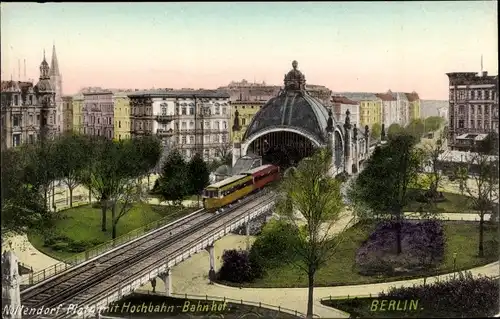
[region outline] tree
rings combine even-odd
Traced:
[[[390,139],[396,135],[399,134],[405,130],[399,125],[400,124],[394,123],[390,125],[387,130],[387,135],[389,139]]]
[[[199,206],[200,195],[203,190],[209,183],[209,176],[210,172],[209,171],[208,166],[199,153],[196,153],[194,157],[192,157],[188,165],[189,178],[189,182],[191,190],[191,193],[198,194],[198,204]]]
[[[423,144],[423,149],[425,154],[426,160],[426,164],[429,164],[432,178],[427,197],[433,202],[437,199],[439,194],[438,189],[440,185],[442,177],[440,167],[440,162],[446,161],[446,157],[450,154],[449,153],[445,145],[446,139],[446,132],[442,131],[435,142],[427,142]]]
[[[457,179],[459,184],[459,188],[461,195],[464,195],[465,190],[465,186],[467,182],[468,178],[468,169],[466,165],[459,165],[456,167],[455,174],[454,172],[456,179]]]
[[[430,116],[432,117],[428,117],[424,120],[424,124],[425,132],[432,132],[436,131],[442,127],[444,123],[444,119],[442,117],[436,116]]]
[[[472,203],[473,208],[478,211],[479,219],[479,238],[478,257],[484,257],[484,217],[486,213],[491,212],[491,218],[493,218],[495,204],[498,200],[498,157],[490,156],[494,151],[494,144],[485,141],[481,146],[476,148],[477,152],[470,154],[467,170],[471,175],[472,183],[464,182],[464,187]]]
[[[278,196],[276,206],[276,212],[295,225],[296,232],[300,238],[294,246],[296,257],[294,264],[308,275],[308,291],[307,318],[313,318],[313,295],[315,274],[334,253],[342,239],[342,235],[331,238],[330,230],[342,216],[341,215],[343,204],[340,188],[340,182],[328,175],[332,165],[331,161],[330,150],[322,149],[310,158],[301,161],[297,168],[293,168],[286,174],[278,188]],[[306,225],[301,226],[297,223],[296,210],[306,219]],[[324,234],[320,231],[324,229]]]
[[[112,239],[115,239],[117,236],[117,226],[121,218],[127,214],[132,208],[134,203],[139,203],[144,201],[147,197],[147,187],[144,186],[141,181],[137,181],[136,179],[131,179],[127,181],[125,180],[121,182],[118,190],[117,190],[113,199],[111,210],[112,214]]]
[[[146,135],[146,136],[135,137],[131,140],[136,151],[132,156],[137,157],[140,172],[138,176],[146,175],[148,179],[148,189],[150,186],[150,181],[149,181],[151,172],[156,166],[161,157],[162,153],[162,146],[161,142],[157,137],[153,136]]]
[[[406,131],[411,134],[418,140],[421,138],[424,133],[425,128],[424,126],[424,122],[420,119],[415,119],[411,121],[406,128]]]
[[[375,140],[377,140],[381,139],[382,125],[381,127],[380,123],[376,123],[372,125],[371,132],[371,138]]]
[[[392,137],[386,145],[377,147],[372,155],[367,161],[366,167],[358,176],[348,192],[351,201],[357,205],[363,207],[369,207],[373,218],[379,217],[394,220],[397,246],[396,248],[397,254],[401,254],[401,223],[404,218],[404,214],[403,209],[407,202],[408,196],[407,189],[409,184],[417,178],[420,165],[420,155],[414,150],[415,140],[413,136],[406,133],[402,133]]]
[[[38,182],[32,178],[37,176],[30,173],[27,169],[29,165],[28,161],[31,157],[28,153],[36,150],[30,145],[21,145],[23,146],[2,151],[1,156],[1,195],[0,199],[1,205],[1,225],[2,237],[14,234],[24,234],[28,229],[41,231],[47,229],[51,224],[53,217],[47,209],[47,203],[37,187]]]
[[[231,166],[232,164],[232,144],[227,142],[224,142],[219,144],[216,148],[216,155],[220,161],[220,165],[227,165]]]
[[[62,179],[63,183],[68,187],[69,192],[70,208],[73,204],[73,190],[80,184],[81,178],[80,174],[83,172],[87,164],[90,159],[90,155],[92,151],[88,138],[87,137],[71,134],[69,135],[62,135],[55,140],[55,157],[54,162],[57,169],[57,177]]]
[[[188,195],[190,190],[189,183],[188,168],[183,158],[177,150],[173,150],[168,156],[164,164],[159,180],[159,193],[165,201],[172,201],[176,204],[180,204],[183,198]]]

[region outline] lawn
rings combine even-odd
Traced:
[[[90,204],[65,210],[60,212],[60,218],[56,221],[54,234],[67,238],[59,241],[69,243],[74,242],[85,243],[87,249],[97,245],[111,240],[111,211],[107,212],[107,232],[101,231],[101,208],[92,208]],[[160,205],[140,204],[136,204],[128,213],[121,218],[117,226],[117,236],[123,235],[145,225],[166,217],[168,220],[174,220],[191,213],[193,209]],[[64,248],[56,250],[51,247],[44,246],[49,235],[43,235],[31,232],[28,236],[30,241],[36,249],[48,255],[58,259],[63,259],[75,254],[75,252],[71,252]]]
[[[436,206],[439,212],[454,213],[466,213],[475,212],[469,208],[470,202],[468,202],[468,197],[460,194],[446,192],[442,192],[445,199],[444,201],[436,203]],[[426,203],[417,202],[416,197],[420,193],[424,190],[410,189],[408,191],[409,199],[409,203],[404,207],[404,211],[409,212],[417,212],[419,209],[421,207],[425,209]]]
[[[333,256],[317,273],[315,279],[315,286],[338,286],[393,281],[434,275],[451,272],[454,270],[453,253],[457,253],[455,270],[463,270],[493,262],[498,260],[497,244],[492,241],[498,236],[498,225],[487,225],[485,232],[485,248],[486,258],[477,258],[478,242],[478,223],[448,221],[444,223],[446,242],[444,261],[437,269],[418,272],[401,276],[362,276],[355,270],[355,255],[358,248],[375,228],[375,224],[358,224],[347,230],[345,239],[340,245],[337,252]],[[307,275],[297,267],[291,264],[286,264],[274,269],[268,269],[264,277],[252,283],[243,284],[244,287],[307,287]]]

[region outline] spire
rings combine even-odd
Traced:
[[[58,60],[57,58],[55,44],[53,44],[52,58],[51,63],[50,72],[50,76],[59,76],[60,74],[58,64]]]

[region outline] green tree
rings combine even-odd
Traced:
[[[73,207],[73,190],[79,185],[81,180],[80,175],[88,164],[92,154],[92,149],[86,137],[74,134],[60,135],[55,141],[55,155],[54,164],[57,170],[57,175],[68,188],[69,192],[70,207]]]
[[[387,137],[390,139],[394,137],[394,136],[399,134],[403,132],[404,130],[399,124],[395,123],[392,123],[387,129]]]
[[[423,143],[422,147],[425,155],[425,163],[430,167],[432,179],[431,184],[428,191],[428,197],[433,203],[437,199],[439,194],[438,189],[441,183],[442,175],[440,167],[440,163],[447,160],[449,153],[445,145],[446,141],[446,134],[443,130],[438,136],[438,138],[434,141]]]
[[[191,191],[190,192],[198,195],[198,206],[200,199],[200,195],[203,190],[209,183],[209,174],[210,174],[207,163],[203,159],[199,153],[196,153],[194,157],[192,157],[188,165],[189,178],[189,182]]]
[[[180,204],[185,196],[189,194],[190,189],[188,168],[183,158],[177,150],[173,150],[168,156],[164,164],[159,180],[159,193],[165,201],[172,201],[176,204]]]
[[[381,138],[382,127],[380,123],[376,123],[372,125],[371,130],[371,138],[375,140],[380,140]]]
[[[162,153],[162,146],[161,142],[157,137],[153,136],[145,135],[146,136],[135,137],[131,140],[136,151],[132,156],[137,157],[138,162],[140,171],[138,177],[139,177],[145,174],[148,180],[148,189],[150,186],[150,178],[151,172],[156,166],[161,157]]]
[[[387,219],[392,219],[396,221],[397,253],[401,254],[401,222],[404,218],[403,207],[406,205],[408,197],[407,190],[409,184],[417,178],[420,165],[420,157],[414,148],[415,140],[413,136],[405,133],[401,133],[393,137],[386,146],[377,147],[372,155],[367,161],[366,167],[357,177],[355,181],[351,185],[352,189],[348,190],[348,194],[350,201],[361,207],[369,207],[373,218],[381,217]]]
[[[111,210],[112,216],[112,239],[115,239],[117,236],[117,227],[120,220],[124,216],[133,208],[134,204],[144,202],[147,197],[147,187],[144,186],[141,181],[137,181],[136,179],[125,179],[119,184],[119,188],[116,192],[112,200]]]
[[[470,175],[471,183],[465,182],[464,187],[472,203],[472,207],[477,210],[480,218],[479,223],[479,238],[478,257],[484,257],[484,218],[486,213],[490,212],[493,219],[495,204],[499,200],[498,166],[498,158],[490,155],[497,150],[491,148],[496,146],[492,143],[485,143],[476,148],[476,152],[470,153],[467,165],[467,171],[475,173]]]
[[[414,136],[416,140],[420,140],[420,139],[423,135],[425,130],[424,123],[421,119],[415,119],[411,121],[406,128],[406,131]]]
[[[432,132],[436,131],[441,128],[444,124],[444,118],[437,116],[430,116],[432,117],[428,117],[424,120],[424,124],[425,132]]]
[[[222,165],[227,165],[231,166],[232,164],[232,144],[227,142],[218,145],[216,149],[216,156],[217,156],[220,163],[215,169],[219,166]]]
[[[0,199],[1,205],[1,221],[2,241],[8,236],[15,234],[24,234],[28,230],[36,230],[40,231],[47,230],[53,220],[54,216],[47,210],[47,203],[37,186],[40,183],[33,179],[38,176],[31,174],[27,168],[31,165],[28,161],[32,157],[27,153],[36,151],[32,145],[22,145],[22,146],[6,150],[1,152],[1,195]]]
[[[278,195],[276,205],[276,211],[286,220],[295,225],[295,229],[299,239],[294,247],[295,260],[293,261],[296,266],[308,275],[308,291],[307,318],[313,318],[313,304],[314,278],[316,273],[335,252],[343,236],[339,235],[332,238],[331,229],[342,218],[343,204],[340,189],[340,182],[328,175],[331,170],[331,154],[329,150],[323,148],[311,157],[301,161],[296,169],[292,169],[286,174],[278,188]],[[300,226],[296,217],[298,211],[305,219],[305,226]]]

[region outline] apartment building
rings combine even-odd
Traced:
[[[231,142],[240,142],[245,133],[253,118],[266,102],[265,100],[257,101],[244,101],[239,100],[231,102],[231,119],[230,123],[231,133]],[[238,121],[238,125],[235,126],[235,122],[236,118]]]
[[[131,93],[129,92],[117,92],[113,94],[114,120],[114,138],[117,140],[128,139],[131,135],[131,123],[130,114],[131,116],[130,107],[130,98],[126,95]]]
[[[212,90],[153,90],[142,92],[136,92],[129,94],[131,114],[131,136],[150,134],[155,134],[162,139],[165,157],[173,148],[178,149],[188,160],[198,152],[207,160],[222,156],[221,153],[229,147],[231,110],[230,96],[228,93]]]
[[[62,99],[62,111],[63,119],[61,124],[63,125],[63,130],[62,128],[63,133],[73,132],[74,131],[73,124],[73,97],[71,96],[63,96]]]
[[[382,101],[375,93],[361,92],[343,92],[335,94],[337,95],[343,96],[352,101],[359,103],[359,125],[364,128],[367,124],[370,128],[376,123],[382,123]]]
[[[84,120],[83,105],[84,107],[84,98],[83,94],[78,94],[72,97],[72,98],[73,120],[72,118],[73,128],[74,133],[83,134]]]
[[[356,125],[360,129],[360,103],[349,99],[344,96],[333,95],[331,99],[332,112],[335,120],[340,123],[345,123],[346,111],[349,110],[350,112],[350,120],[352,125]]]
[[[449,80],[449,100],[448,123],[449,129],[448,146],[453,150],[470,150],[474,143],[483,139],[491,132],[499,133],[498,106],[498,75],[492,76],[485,72],[478,74],[475,72],[454,72],[452,73],[447,73]]]
[[[110,139],[114,138],[114,120],[113,93],[110,91],[104,90],[102,91],[96,91],[83,93],[84,99],[83,110],[83,133],[87,135],[104,136]]]

